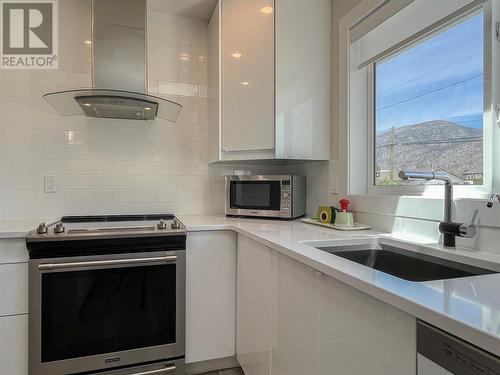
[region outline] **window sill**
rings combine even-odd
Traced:
[[[369,188],[368,196],[382,196],[387,195],[405,197],[410,197],[432,199],[444,199],[444,192],[443,185],[435,185],[433,186],[393,186],[389,187],[377,186],[373,186]],[[455,185],[453,188],[453,196],[454,200],[488,200],[491,191],[484,186],[469,186]]]

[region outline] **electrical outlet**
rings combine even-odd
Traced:
[[[330,178],[330,194],[338,194],[338,175],[331,175]]]
[[[54,176],[45,176],[44,179],[44,189],[45,193],[55,193],[56,191],[56,177]]]

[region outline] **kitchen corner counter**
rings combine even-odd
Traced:
[[[303,241],[317,241],[325,240],[334,241],[341,245],[343,241],[379,239],[385,243],[399,245],[405,244],[418,252],[428,253],[437,252],[442,256],[465,262],[468,257],[473,265],[482,254],[464,250],[444,250],[433,244],[426,245],[391,236],[374,230],[343,232],[303,223],[299,221],[286,221],[234,218],[227,218],[221,215],[212,216],[179,216],[180,220],[185,224],[189,232],[227,230],[234,231],[256,241],[397,308],[413,316],[465,340],[500,357],[500,295],[497,290],[500,285],[500,274],[424,282],[410,282],[346,260],[308,245]],[[500,261],[495,268],[500,271]],[[490,261],[498,260],[491,256]]]

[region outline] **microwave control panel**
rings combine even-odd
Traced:
[[[284,210],[290,210],[291,206],[291,181],[289,180],[282,180],[281,183],[281,209]]]

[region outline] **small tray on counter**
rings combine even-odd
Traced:
[[[356,223],[352,226],[341,225],[322,223],[317,221],[317,219],[313,218],[304,218],[300,221],[309,224],[316,225],[333,229],[343,231],[353,231],[366,230],[371,229],[371,227],[367,225]]]

